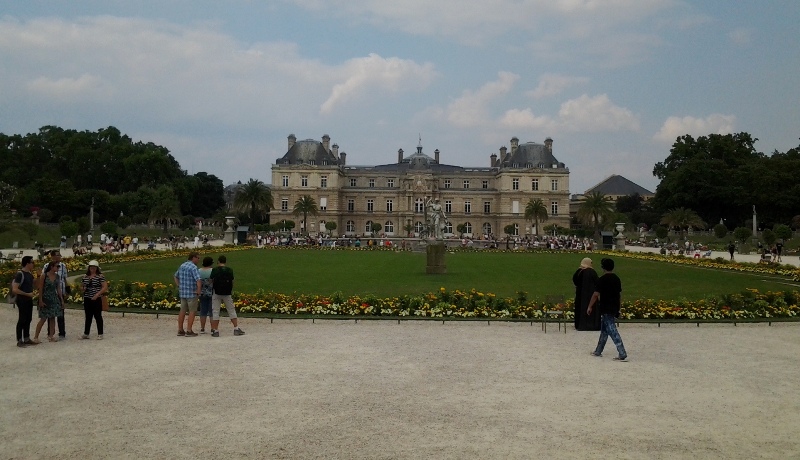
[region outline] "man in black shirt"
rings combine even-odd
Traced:
[[[627,354],[616,326],[615,319],[619,317],[621,304],[621,280],[613,271],[615,262],[609,258],[603,258],[600,263],[604,273],[597,281],[594,293],[589,303],[587,312],[590,316],[594,307],[597,303],[601,317],[601,334],[596,348],[591,355],[600,357],[609,336],[616,346],[619,355],[613,359],[624,362],[627,358]]]

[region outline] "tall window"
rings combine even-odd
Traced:
[[[373,212],[374,210],[374,200],[370,199],[367,199],[367,212]]]
[[[357,179],[353,178],[350,178],[350,187],[356,187],[357,185]]]
[[[465,201],[464,204],[464,210],[465,214],[470,214],[471,212],[471,201]]]
[[[551,216],[559,215],[558,214],[558,202],[556,201],[552,201],[551,204]]]
[[[445,189],[449,189],[451,185],[451,180],[449,179],[445,179],[444,182],[444,187]]]
[[[284,187],[288,187],[289,185],[289,176],[287,175],[283,175],[282,178],[282,186]]]
[[[491,224],[487,222],[483,224],[483,233],[486,235],[488,235],[492,233],[492,228]]]
[[[445,233],[452,234],[453,232],[453,224],[448,221],[445,226]]]
[[[320,187],[323,188],[327,188],[327,183],[328,179],[327,176],[321,176],[320,181]]]
[[[539,189],[539,183],[538,179],[532,179],[531,184],[531,190],[534,191],[538,191]]]
[[[484,201],[484,213],[486,214],[490,214],[491,212],[491,202],[489,201]]]
[[[417,213],[423,213],[424,211],[424,203],[423,199],[419,198],[415,200],[414,205],[414,212]]]
[[[387,182],[387,187],[390,188],[394,188],[394,179],[388,179]]]
[[[488,189],[489,187],[489,181],[487,180],[483,180],[482,183],[482,188],[484,189]]]
[[[346,224],[346,232],[349,233],[354,233],[355,231],[355,225],[354,221],[350,220],[348,220]]]
[[[282,198],[281,201],[281,211],[288,211],[289,203],[289,202],[288,198]]]
[[[386,211],[391,213],[392,211],[393,213],[393,200],[391,199],[387,199],[386,202]]]
[[[472,233],[472,226],[470,222],[466,222],[464,225],[465,231],[465,233],[470,234]]]
[[[463,183],[463,188],[465,189],[469,189],[470,187],[470,181],[468,180],[464,180]]]
[[[375,179],[370,179],[369,178],[368,185],[370,188],[374,188],[375,186]]]
[[[367,233],[371,233],[372,231],[372,222],[373,221],[369,220],[365,223],[365,232]]]
[[[557,191],[558,189],[558,180],[556,179],[552,179],[551,182],[551,190],[553,191]]]
[[[513,232],[513,236],[519,236],[519,224],[516,223],[512,225],[514,225]]]
[[[418,234],[422,232],[423,228],[423,224],[421,222],[417,221],[414,225],[414,232]]]
[[[327,210],[327,197],[320,197],[319,205],[319,209],[320,211],[324,211]]]
[[[348,199],[347,206],[347,210],[352,212],[355,208],[355,200],[353,199]]]
[[[520,212],[520,202],[517,200],[513,200],[512,203],[512,213],[515,214],[519,214]]]
[[[519,180],[518,178],[514,178],[513,180],[512,178],[512,190],[519,190]]]
[[[450,200],[446,200],[445,203],[445,213],[448,214],[452,213],[452,201]]]
[[[301,186],[304,187],[308,187],[308,177],[307,175],[303,175],[302,177],[301,175]]]
[[[392,234],[394,231],[394,226],[393,221],[387,221],[384,225],[384,232],[388,234]]]

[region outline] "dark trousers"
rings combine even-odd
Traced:
[[[84,334],[89,335],[93,317],[96,323],[98,335],[103,335],[102,302],[100,298],[94,300],[84,297],[84,303],[85,321]]]
[[[59,333],[59,337],[63,337],[62,338],[66,336],[65,327],[64,310],[62,309],[56,319],[57,319],[57,325]]]
[[[31,298],[19,296],[16,303],[19,315],[19,318],[16,327],[16,337],[17,341],[27,340],[30,339],[30,325],[32,321],[33,303]]]

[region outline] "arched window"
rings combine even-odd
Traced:
[[[516,223],[512,225],[514,225],[513,236],[519,236],[519,224]]]
[[[414,232],[418,234],[422,232],[423,230],[423,225],[421,222],[417,221],[414,225]]]
[[[451,223],[449,222],[447,222],[445,228],[445,233],[452,234],[453,232],[453,227]]]
[[[488,223],[484,223],[482,228],[485,235],[488,235],[492,233],[492,228],[491,224],[487,222]]]
[[[355,233],[355,225],[354,221],[350,220],[348,220],[346,224],[346,232],[349,233]]]
[[[370,220],[368,220],[365,225],[365,233],[371,233],[372,231],[372,221]]]
[[[465,233],[470,234],[472,233],[472,226],[470,222],[466,222],[464,225],[465,229]]]
[[[384,233],[389,234],[393,234],[394,232],[394,225],[392,221],[387,221],[384,225]]]

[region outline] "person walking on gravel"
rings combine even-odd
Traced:
[[[615,321],[620,316],[621,300],[621,280],[614,272],[614,261],[609,258],[603,258],[600,263],[604,273],[597,281],[594,293],[589,303],[587,312],[590,316],[596,303],[601,316],[601,332],[597,346],[591,355],[599,357],[602,353],[609,335],[616,346],[619,355],[613,359],[624,362],[628,357],[622,340],[618,332]]]
[[[196,252],[191,252],[188,256],[188,260],[181,265],[174,275],[174,281],[177,287],[180,300],[180,311],[178,317],[178,336],[194,337],[199,335],[192,330],[202,286],[200,275],[196,265],[199,260],[199,254]],[[184,320],[188,311],[188,327],[184,331]]]
[[[212,337],[219,337],[219,321],[221,304],[224,303],[230,319],[234,328],[233,333],[236,336],[245,335],[244,331],[238,326],[238,319],[232,297],[234,274],[232,269],[226,265],[227,260],[225,255],[220,255],[218,259],[218,265],[212,270],[211,275],[213,286],[212,309],[211,332]]]

